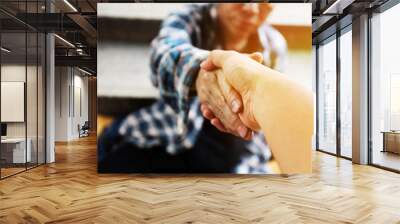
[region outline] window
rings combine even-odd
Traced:
[[[400,73],[390,74],[390,130],[396,131],[400,130],[400,79]]]
[[[324,151],[332,153],[336,153],[336,40],[334,36],[330,41],[319,46],[318,51],[318,59],[319,64],[318,69],[318,149]]]
[[[7,14],[0,12],[0,45],[1,49],[0,66],[0,88],[1,92],[0,103],[1,125],[0,164],[0,178],[4,178],[11,175],[18,173],[45,163],[45,60],[46,56],[45,47],[45,35],[34,28],[25,25]],[[43,13],[42,5],[44,5],[44,1],[21,2],[18,2],[18,13]],[[0,6],[5,6],[13,2],[1,2]]]
[[[351,26],[349,30],[344,32],[340,37],[340,123],[340,144],[341,142],[340,150],[340,154],[345,157],[352,158],[352,37]]]
[[[398,59],[398,55],[400,51],[400,45],[398,41],[400,38],[400,34],[396,28],[400,19],[400,4],[399,4],[379,14],[375,14],[371,19],[371,61],[371,100],[370,98],[371,110],[370,117],[371,123],[371,135],[372,147],[370,157],[372,163],[381,166],[396,170],[400,170],[400,82],[400,64]]]

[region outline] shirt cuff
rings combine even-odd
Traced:
[[[177,130],[178,134],[183,135],[186,133],[187,129],[188,117],[190,106],[190,91],[195,82],[196,81],[201,62],[205,60],[209,56],[209,51],[197,48],[193,48],[191,54],[190,60],[186,62],[183,66],[184,66],[183,70],[188,72],[183,72],[179,78],[177,87],[178,97],[178,107],[180,108],[177,119]]]

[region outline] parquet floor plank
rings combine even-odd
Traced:
[[[159,175],[97,174],[96,163],[96,140],[94,136],[73,142],[56,144],[56,163],[42,166],[0,181],[0,223],[166,223],[377,223],[400,223],[400,175],[368,166],[356,165],[348,161],[318,152],[314,153],[313,174],[284,176],[278,175],[261,176],[253,175]]]

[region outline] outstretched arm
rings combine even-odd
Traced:
[[[199,72],[201,62],[207,58],[209,51],[195,47],[200,45],[201,41],[197,37],[201,36],[201,29],[198,29],[200,15],[206,6],[191,5],[169,15],[163,22],[158,36],[152,41],[151,48],[151,62],[152,74],[151,79],[153,83],[160,91],[160,96],[178,114],[178,130],[183,131],[187,127],[189,111],[194,96],[197,94],[202,104],[202,110],[203,114],[206,118],[210,119],[213,124],[222,131],[228,132],[240,136],[245,139],[250,139],[252,135],[250,130],[242,123],[235,111],[231,111],[231,102],[235,100],[238,111],[241,107],[241,101],[233,91],[230,91],[229,98],[224,98],[214,75],[205,75]]]
[[[313,103],[312,94],[309,90],[280,73],[267,67],[255,62],[247,57],[236,52],[216,50],[211,52],[209,58],[202,64],[202,68],[210,70],[213,67],[221,68],[214,71],[220,76],[224,76],[229,84],[241,95],[244,105],[243,112],[239,114],[243,123],[254,130],[262,129],[274,156],[279,164],[283,173],[290,173],[311,172],[311,140],[313,132]]]

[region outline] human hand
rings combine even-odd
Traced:
[[[237,92],[227,83],[223,75],[217,76],[212,72],[210,72],[216,68],[210,67],[207,67],[208,72],[204,70],[200,70],[198,80],[196,81],[196,85],[201,105],[201,110],[204,117],[210,120],[211,124],[221,131],[233,134],[241,137],[247,140],[251,139],[252,131],[245,126],[240,120],[238,113],[242,111],[243,107],[241,98]],[[263,58],[261,54],[255,53],[255,54],[247,55],[252,59],[260,63],[262,62]]]
[[[269,147],[278,162],[283,173],[288,173],[311,172],[312,168],[312,147],[313,123],[314,119],[313,112],[313,94],[309,89],[285,75],[260,64],[237,52],[231,51],[213,50],[209,56],[200,66],[204,69],[212,68],[218,77],[223,76],[226,80],[242,98],[243,106],[243,110],[239,115],[242,122],[247,126],[254,130],[262,129],[268,142]]]
[[[246,140],[250,140],[252,136],[252,132],[241,122],[239,117],[236,113],[242,109],[242,104],[241,99],[237,92],[230,88],[231,89],[226,88],[227,84],[219,85],[219,80],[214,72],[209,72],[204,70],[200,70],[196,82],[196,87],[201,106],[201,110],[204,117],[210,121],[212,125],[216,127],[219,131],[230,133],[236,136],[239,136]],[[226,97],[224,97],[224,93],[221,91],[226,91]]]
[[[212,71],[216,74],[219,85],[225,98],[229,99],[232,95],[231,92],[235,92],[235,96],[234,99],[238,98],[237,95],[238,93],[241,100],[240,110],[235,111],[241,120],[245,125],[253,130],[258,130],[260,127],[255,120],[253,112],[253,97],[255,94],[254,84],[258,81],[256,76],[257,72],[253,72],[254,75],[248,75],[252,74],[251,69],[253,64],[259,64],[263,59],[261,53],[255,53],[248,55],[238,53],[234,51],[224,51],[216,50],[211,53],[209,58],[202,63],[201,66],[202,70]],[[208,118],[212,112],[207,106],[202,106],[203,115]],[[215,116],[211,116],[211,120],[216,119]],[[232,88],[232,82],[234,85]]]

